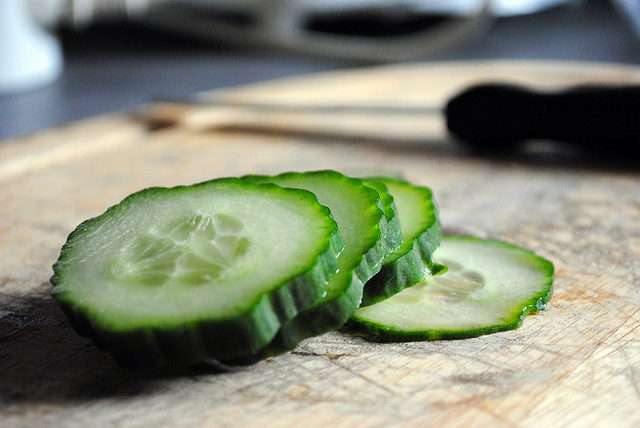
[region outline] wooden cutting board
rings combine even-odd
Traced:
[[[640,416],[640,170],[593,167],[560,153],[501,159],[470,156],[444,135],[441,118],[329,111],[312,113],[233,106],[206,106],[159,103],[145,106],[138,111],[103,116],[0,143],[0,425],[4,427],[169,426],[323,426],[484,426],[639,426]],[[304,341],[294,352],[242,369],[203,368],[167,373],[127,371],[116,366],[108,356],[74,333],[49,296],[51,268],[68,233],[82,220],[99,214],[125,196],[144,187],[186,184],[221,176],[330,168],[349,173],[394,172],[435,191],[445,232],[502,239],[530,249],[552,260],[556,267],[555,294],[547,311],[527,318],[521,329],[467,340],[384,344],[341,331]],[[238,103],[290,103],[396,105],[441,104],[455,92],[472,83],[498,79],[552,88],[581,83],[640,83],[640,69],[615,65],[525,62],[464,62],[416,64],[344,71],[266,83],[205,94],[208,99]]]

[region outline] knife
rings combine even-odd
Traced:
[[[640,85],[584,85],[561,90],[543,91],[506,83],[487,83],[474,85],[453,96],[443,107],[423,105],[318,104],[311,104],[268,102],[245,102],[213,97],[197,98],[177,101],[172,99],[169,104],[194,104],[213,107],[234,107],[248,109],[256,113],[296,113],[390,115],[422,115],[426,118],[438,114],[443,115],[449,132],[453,137],[475,150],[485,152],[511,151],[527,140],[550,140],[569,144],[585,151],[605,156],[634,155],[640,153]],[[172,116],[176,111],[164,111],[164,116],[147,112],[145,119],[153,127],[169,126],[180,120]],[[225,120],[225,115],[218,115],[216,120]]]
[[[445,113],[448,130],[458,138],[476,149],[490,151],[504,151],[526,140],[552,140],[571,144],[585,151],[605,156],[636,155],[640,153],[640,85],[618,85],[614,86],[598,85],[581,86],[553,92],[538,92],[525,87],[501,84],[483,84],[468,89],[449,100],[445,108]]]

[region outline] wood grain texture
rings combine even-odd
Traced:
[[[381,118],[365,123],[353,117],[308,118],[310,128],[303,128],[295,115],[281,118],[277,126],[226,126],[240,121],[231,110],[223,126],[207,126],[208,114],[194,107],[181,111],[172,125],[151,132],[140,118],[113,114],[0,144],[0,425],[4,427],[87,426],[336,426],[340,427],[433,426],[463,427],[604,426],[634,427],[640,425],[640,280],[640,177],[637,169],[595,168],[564,161],[481,158],[468,155],[442,135],[422,140],[421,145],[394,144],[420,135],[408,125],[390,131]],[[117,367],[108,356],[74,333],[48,294],[51,268],[68,233],[83,220],[99,214],[125,196],[144,187],[187,184],[221,176],[330,168],[348,173],[379,172],[397,173],[434,190],[446,232],[502,239],[530,249],[553,261],[557,271],[554,296],[547,311],[528,318],[519,330],[458,341],[380,343],[345,330],[304,341],[295,351],[240,370],[211,365],[178,372],[132,372]],[[505,78],[531,84],[560,85],[589,82],[640,82],[640,70],[612,65],[501,63],[416,64],[334,73],[229,90],[215,95],[256,101],[404,103],[430,101],[441,103],[454,89],[484,79]],[[198,127],[189,125],[191,115],[201,114]],[[381,134],[376,134],[372,122],[380,123]]]

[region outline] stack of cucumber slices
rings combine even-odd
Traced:
[[[234,365],[250,364],[294,349],[301,340],[349,325],[355,329],[393,341],[467,338],[519,327],[527,314],[544,309],[552,294],[553,264],[531,252],[506,243],[475,238],[442,236],[438,214],[431,189],[386,177],[351,178],[332,170],[234,178],[222,178],[187,186],[145,189],[128,197],[99,216],[83,222],[69,236],[53,269],[52,294],[78,334],[91,338],[99,348],[109,351],[120,365],[131,367],[185,366],[211,360]]]

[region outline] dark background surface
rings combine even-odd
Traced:
[[[0,139],[29,133],[112,111],[132,109],[156,97],[183,97],[201,91],[302,74],[361,66],[343,61],[295,56],[273,51],[244,49],[192,40],[181,35],[146,26],[116,23],[96,25],[77,31],[62,28],[58,32],[64,48],[65,66],[62,76],[54,83],[42,89],[15,95],[0,97]],[[420,59],[425,61],[477,59],[544,59],[594,61],[640,64],[640,41],[627,21],[606,0],[586,0],[575,4],[557,7],[531,15],[497,19],[487,31],[445,52]]]

